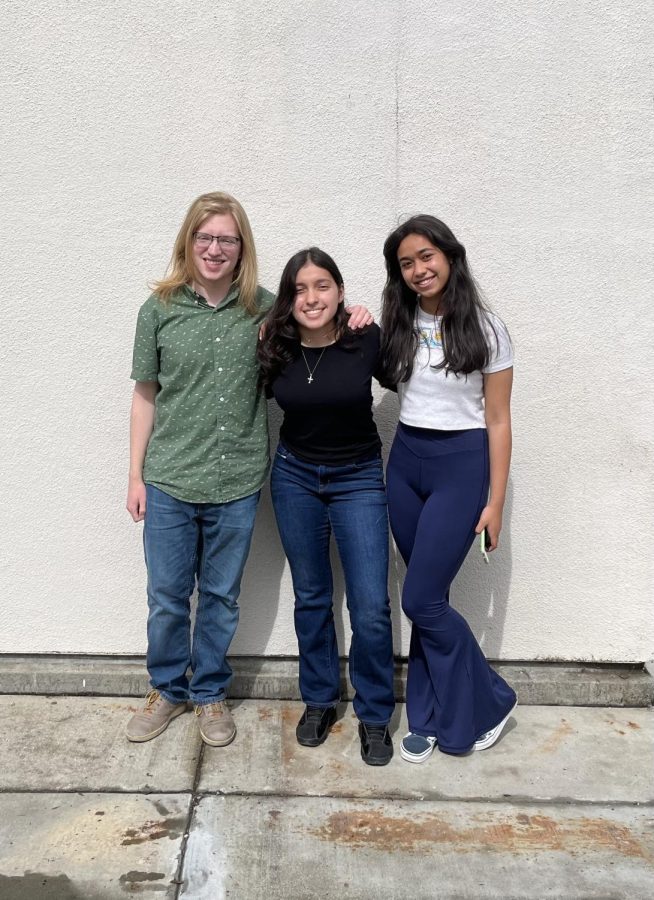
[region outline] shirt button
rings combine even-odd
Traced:
[[[221,459],[225,460],[223,459],[225,459],[225,455],[221,455]]]
[[[222,372],[223,370],[222,366],[221,368],[220,366],[218,369],[219,372]]]
[[[224,397],[221,397],[219,398],[221,403],[222,402],[224,401]]]
[[[221,339],[218,336],[215,340],[216,342],[220,342]]]
[[[221,426],[220,429],[222,431],[226,430],[225,429],[225,426]]]

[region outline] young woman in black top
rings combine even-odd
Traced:
[[[343,280],[334,260],[316,247],[296,253],[287,263],[259,351],[263,382],[285,413],[271,476],[271,491],[278,528],[291,571],[295,596],[295,624],[300,656],[300,689],[306,708],[295,730],[299,744],[312,747],[323,742],[336,718],[336,705],[340,699],[339,658],[333,615],[333,585],[329,554],[330,535],[333,531],[343,567],[352,634],[349,658],[350,679],[355,690],[353,706],[358,719],[362,758],[370,765],[386,765],[394,753],[387,725],[393,711],[393,658],[390,607],[387,591],[388,525],[379,436],[372,415],[371,380],[378,366],[380,334],[376,324],[356,335],[347,328]]]

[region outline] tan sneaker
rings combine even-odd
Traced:
[[[187,709],[187,703],[171,704],[156,690],[152,690],[146,695],[144,707],[132,716],[126,727],[126,735],[129,740],[135,742],[144,742],[152,739],[160,734],[165,730],[172,719],[184,713]]]
[[[233,740],[236,734],[236,726],[226,701],[218,701],[213,703],[195,707],[195,713],[200,719],[199,723],[200,733],[203,741],[210,746],[226,746]]]

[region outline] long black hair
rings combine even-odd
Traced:
[[[393,387],[410,379],[419,342],[416,319],[419,297],[404,281],[398,258],[398,250],[402,241],[410,235],[417,234],[424,237],[447,257],[450,267],[450,275],[441,297],[442,321],[441,325],[444,359],[436,368],[445,369],[445,373],[466,374],[485,368],[492,356],[488,328],[495,334],[494,326],[488,317],[489,310],[482,299],[467,262],[465,249],[445,223],[430,215],[418,215],[409,219],[393,231],[386,240],[383,249],[388,277],[383,292],[383,304],[381,321],[382,337],[383,385]]]
[[[332,257],[317,247],[309,247],[293,255],[285,265],[274,305],[266,320],[265,336],[259,341],[257,353],[261,371],[261,383],[269,386],[286,366],[300,355],[300,334],[298,325],[293,315],[293,310],[296,293],[296,278],[301,268],[310,263],[327,271],[341,290],[344,284],[341,273]],[[347,325],[348,317],[342,301],[338,305],[334,320],[334,339],[339,340],[347,334],[352,334]]]

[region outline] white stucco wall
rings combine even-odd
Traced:
[[[509,325],[516,345],[515,452],[502,546],[487,569],[472,553],[454,587],[453,602],[466,614],[489,656],[513,659],[639,661],[652,656],[652,240],[653,236],[651,42],[654,13],[648,0],[461,3],[275,0],[81,3],[59,0],[27,4],[5,0],[3,6],[2,151],[2,361],[0,652],[140,653],[145,649],[145,578],[138,527],[125,512],[130,358],[135,317],[148,281],[162,274],[187,204],[202,191],[224,189],[236,195],[248,210],[258,242],[263,283],[273,289],[284,261],[299,247],[316,242],[334,255],[344,274],[349,298],[377,309],[383,278],[381,244],[401,216],[428,211],[448,221],[463,242],[490,302]],[[294,654],[291,588],[265,490],[242,596],[242,619],[233,653]],[[399,612],[400,564],[390,571],[397,649],[406,652],[408,629]],[[378,423],[388,446],[397,414],[395,397],[378,393]]]

